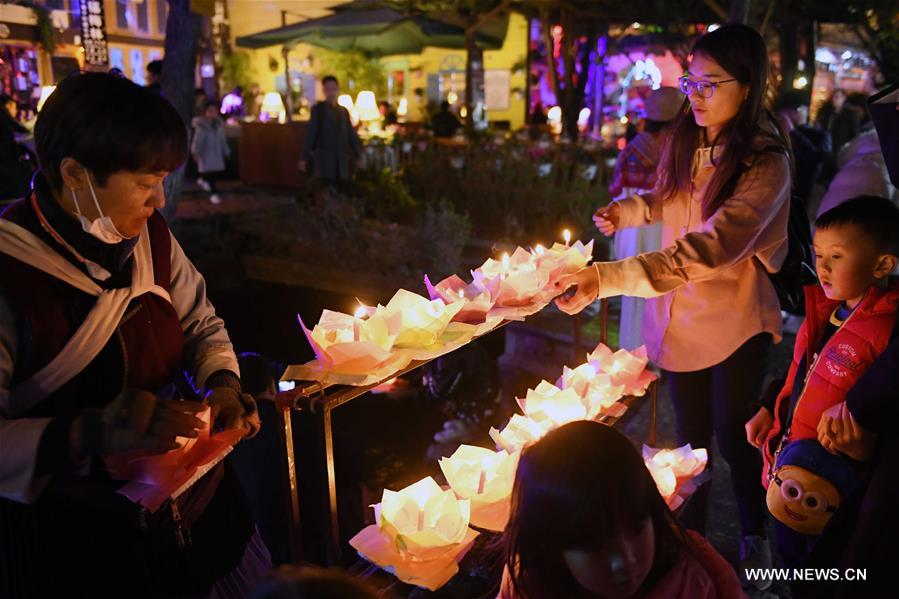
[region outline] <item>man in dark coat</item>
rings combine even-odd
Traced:
[[[350,177],[350,158],[359,159],[362,151],[360,142],[351,122],[349,112],[337,103],[339,92],[339,84],[334,76],[329,75],[322,79],[322,85],[326,100],[318,102],[312,109],[310,120],[306,131],[302,155],[298,165],[300,171],[306,172],[310,160],[316,176],[337,189],[342,191]]]

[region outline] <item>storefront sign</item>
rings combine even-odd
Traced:
[[[85,63],[92,65],[108,65],[108,51],[103,3],[102,0],[79,0],[81,20],[81,40],[85,53]]]

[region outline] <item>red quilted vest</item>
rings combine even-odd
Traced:
[[[822,288],[817,285],[805,287],[806,317],[797,335],[793,358],[786,382],[776,401],[774,425],[763,446],[764,461],[763,483],[767,488],[767,474],[772,464],[784,430],[784,422],[794,384],[804,384],[805,388],[794,409],[790,431],[789,440],[817,438],[817,425],[823,412],[844,400],[847,393],[889,344],[899,305],[899,278],[891,278],[886,289],[873,287],[816,356],[814,350],[820,342],[822,332],[830,316],[841,302],[826,298]],[[813,365],[807,381],[803,382],[804,373],[797,373],[802,356],[806,356],[806,365]]]

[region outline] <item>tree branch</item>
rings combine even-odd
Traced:
[[[704,3],[718,16],[723,20],[727,20],[728,16],[727,12],[723,8],[716,0],[704,0]]]
[[[759,28],[759,34],[764,37],[770,18],[772,15],[774,7],[778,0],[769,0],[769,2],[761,24]]]
[[[502,2],[494,8],[481,16],[472,24],[468,27],[467,32],[476,32],[490,21],[497,17],[510,8],[514,1],[515,0],[502,0]]]

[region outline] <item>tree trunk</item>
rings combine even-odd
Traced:
[[[483,51],[476,43],[477,30],[472,26],[466,29],[466,48],[467,54],[466,69],[465,105],[467,110],[466,121],[466,130],[484,130],[487,124],[485,100],[484,82]]]
[[[606,58],[608,51],[609,38],[608,33],[608,25],[602,25],[602,36],[596,46],[597,56],[597,68],[595,73],[596,77],[594,84],[593,128],[593,136],[598,139],[601,135],[601,130],[603,122],[604,92],[604,82],[606,70]]]
[[[190,122],[193,115],[194,89],[197,50],[201,29],[201,17],[190,10],[190,0],[168,0],[169,12],[166,25],[165,48],[161,85],[165,97],[172,103],[184,122],[186,128],[190,131]],[[166,199],[166,204],[162,212],[169,223],[174,219],[177,202],[181,192],[184,173],[184,165],[167,177],[164,184]]]

